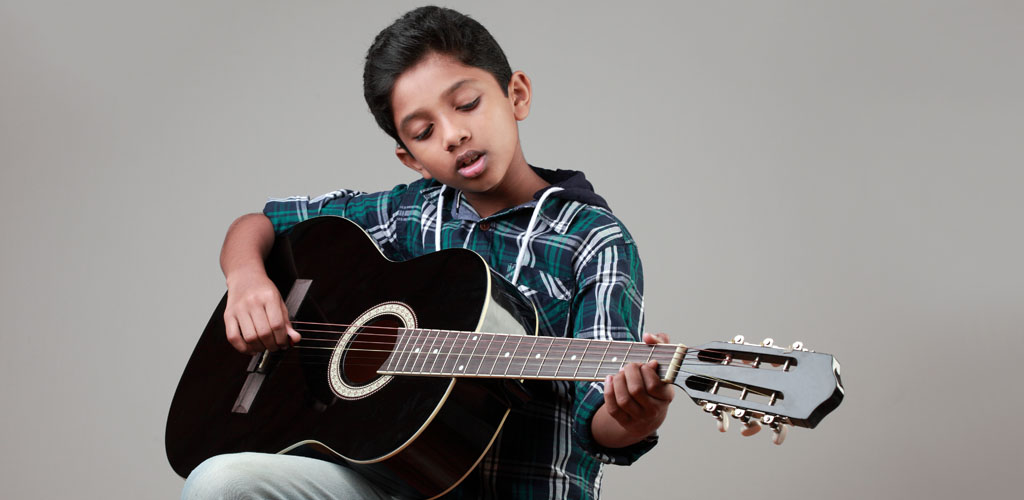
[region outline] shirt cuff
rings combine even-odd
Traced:
[[[597,443],[592,434],[591,423],[598,409],[604,404],[603,383],[597,382],[576,383],[578,402],[573,428],[574,437],[578,445],[587,453],[602,463],[620,465],[630,465],[655,446],[658,441],[657,431],[637,443],[621,448],[607,448]]]

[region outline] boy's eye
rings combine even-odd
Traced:
[[[480,101],[480,97],[477,98],[470,102],[466,104],[457,107],[456,109],[462,111],[466,111],[474,109],[478,105]]]
[[[425,130],[418,135],[413,137],[414,140],[421,141],[427,138],[430,134],[432,130],[433,126],[431,123]]]

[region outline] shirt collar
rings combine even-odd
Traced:
[[[546,225],[559,234],[566,234],[576,216],[589,205],[572,199],[562,199],[563,192],[554,193],[545,201],[545,205],[537,216]],[[464,193],[460,189],[455,196],[449,196],[450,191],[446,191],[445,201],[451,205],[449,215],[454,219],[476,222],[482,220],[480,216],[465,199]],[[539,191],[534,195],[534,199],[513,207],[500,211],[489,218],[501,218],[523,210],[532,211],[542,193],[549,188],[545,188]],[[435,205],[442,185],[436,181],[431,181],[429,185],[420,190],[426,204]],[[535,168],[540,173],[551,172]],[[560,173],[569,171],[557,171]],[[454,202],[448,201],[454,198]]]

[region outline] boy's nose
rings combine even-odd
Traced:
[[[462,127],[452,126],[447,129],[445,138],[445,142],[447,151],[451,152],[466,142],[470,138],[470,134],[468,130]]]

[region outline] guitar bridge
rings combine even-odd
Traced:
[[[232,408],[232,413],[247,414],[264,380],[275,364],[279,355],[265,351],[261,353],[254,354],[247,369],[249,373]],[[289,316],[293,320],[313,281],[305,279],[296,279],[285,301]]]

